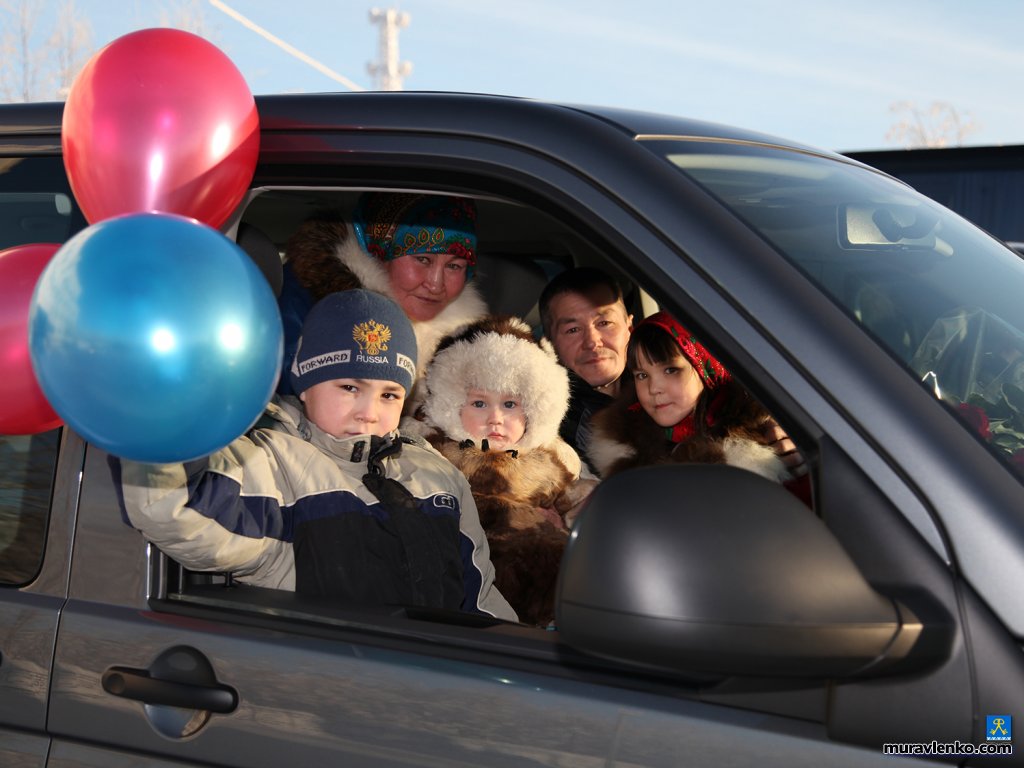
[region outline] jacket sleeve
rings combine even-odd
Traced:
[[[240,437],[225,448],[198,463],[157,465],[111,459],[112,470],[120,487],[122,510],[127,521],[164,552],[189,569],[203,571],[229,571],[252,585],[294,590],[294,561],[292,543],[285,539],[287,523],[282,514],[282,497],[277,488],[272,456],[247,437]]]
[[[465,593],[462,610],[485,613],[509,621],[518,621],[518,616],[494,583],[494,570],[490,557],[490,549],[479,519],[479,514],[468,483],[460,471],[456,470],[452,473],[459,482],[460,526],[460,546],[462,553]]]

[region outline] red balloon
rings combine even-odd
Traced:
[[[61,246],[57,244],[31,244],[16,246],[0,251],[0,435],[27,435],[54,429],[62,424],[62,420],[53,410],[40,389],[32,367],[29,352],[28,322],[30,302],[38,279],[51,258]]]
[[[141,30],[117,38],[94,55],[77,76],[71,88],[63,114],[62,141],[65,168],[75,197],[90,224],[121,214],[159,211],[194,218],[217,229],[228,218],[247,190],[255,170],[259,148],[259,122],[254,99],[241,73],[224,53],[203,38],[181,30],[163,28]]]

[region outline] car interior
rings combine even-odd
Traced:
[[[633,285],[629,277],[617,269],[609,255],[578,232],[544,211],[512,201],[493,197],[476,197],[477,210],[478,260],[475,281],[493,313],[515,315],[527,321],[539,336],[541,332],[537,301],[544,286],[556,274],[572,266],[595,265],[613,273],[623,287],[629,308],[640,318],[657,310],[654,300]],[[358,197],[366,189],[258,189],[252,190],[234,229],[239,234],[239,244],[252,255],[258,248],[253,231],[261,233],[278,249],[282,262],[287,260],[286,248],[288,239],[301,223],[323,211],[338,212],[349,222]],[[277,264],[257,254],[256,262],[270,271],[269,283],[275,285]],[[420,191],[424,190],[395,189],[391,191]]]

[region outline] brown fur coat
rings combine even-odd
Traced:
[[[507,451],[482,451],[477,445],[455,442],[436,430],[426,436],[428,441],[467,476],[490,547],[496,585],[524,623],[544,627],[554,619],[555,588],[562,555],[568,539],[568,531],[558,513],[566,511],[580,501],[592,487],[586,481],[578,482],[553,449],[543,446],[523,452]]]
[[[603,478],[633,467],[667,463],[724,463],[748,469],[777,482],[789,480],[789,473],[781,459],[769,445],[765,430],[773,422],[770,414],[738,383],[730,381],[700,399],[695,410],[696,433],[677,444],[667,438],[665,429],[657,425],[642,409],[629,407],[636,402],[631,382],[616,402],[596,414],[592,420],[592,435],[588,450],[589,457]]]

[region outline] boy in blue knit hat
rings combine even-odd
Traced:
[[[332,293],[315,304],[306,318],[289,376],[297,398],[283,397],[267,405],[272,426],[256,428],[205,459],[182,465],[150,465],[112,459],[115,476],[121,483],[125,518],[163,551],[192,570],[231,572],[241,582],[330,597],[349,605],[403,605],[467,610],[515,621],[515,613],[493,585],[493,570],[474,500],[464,476],[433,449],[400,436],[397,431],[403,404],[416,379],[417,349],[412,326],[396,302],[367,290]]]

